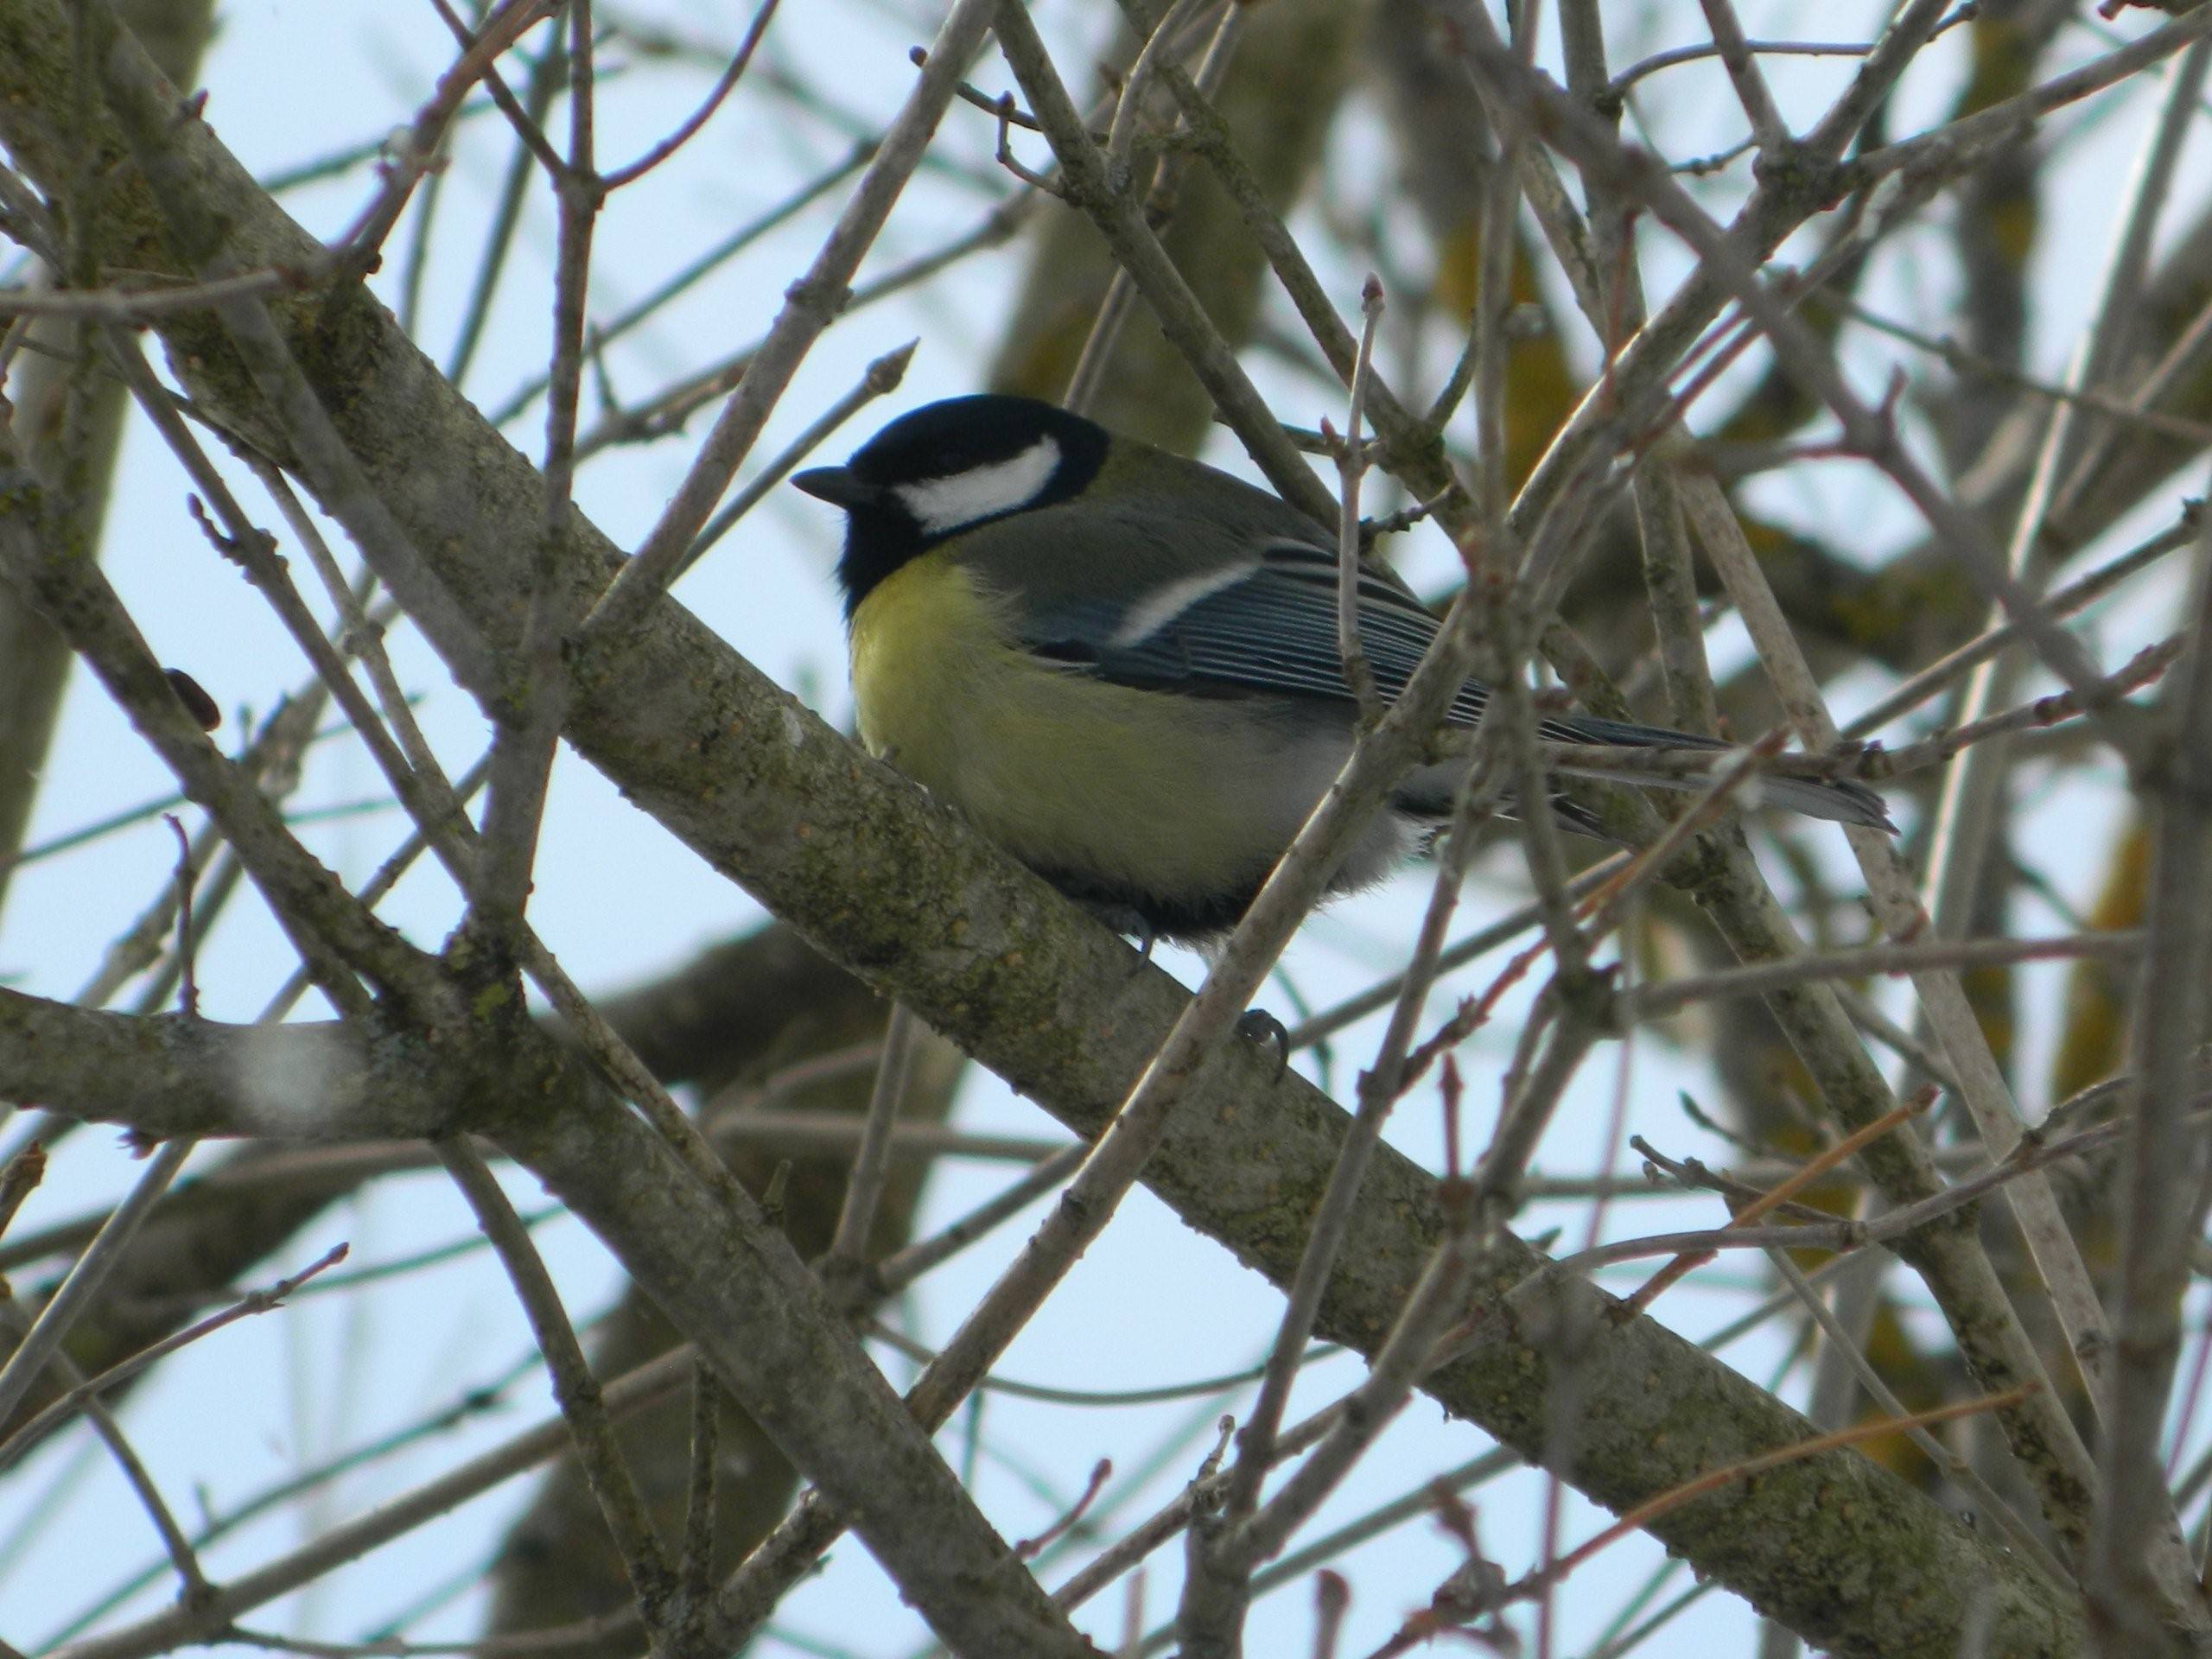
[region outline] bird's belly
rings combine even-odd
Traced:
[[[855,614],[851,661],[860,732],[866,747],[968,815],[983,832],[1033,868],[1083,885],[1185,901],[1251,893],[1277,858],[1340,766],[1348,745],[1344,731],[1309,711],[1122,687],[1039,660],[1013,645],[993,606],[956,567],[915,563],[881,582]],[[1376,843],[1348,874],[1364,882],[1402,849],[1396,827],[1377,825]]]

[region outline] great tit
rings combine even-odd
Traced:
[[[1200,942],[1233,925],[1348,756],[1358,709],[1338,652],[1336,535],[1274,495],[1038,400],[984,394],[937,402],[893,421],[842,466],[801,472],[791,481],[849,515],[841,563],[859,733],[867,748],[930,790],[1067,894],[1128,932]],[[1461,767],[1439,763],[1408,775],[1340,866],[1332,892],[1370,886],[1419,849],[1449,816]],[[1388,568],[1370,563],[1357,579],[1357,611],[1363,645],[1382,696],[1402,691],[1440,622]],[[1761,782],[1761,799],[1812,817],[1891,829],[1880,797],[1856,783],[1775,779]],[[1709,738],[1579,715],[1541,719],[1547,741],[1604,746],[1726,748]],[[1456,696],[1450,721],[1472,728],[1484,714],[1488,688],[1471,679]],[[1595,823],[1562,797],[1552,807],[1572,829],[1598,834]]]

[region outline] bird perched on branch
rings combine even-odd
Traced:
[[[934,403],[892,422],[841,466],[798,473],[792,482],[849,515],[838,575],[845,594],[859,730],[866,747],[963,811],[988,836],[1124,932],[1201,940],[1233,925],[1350,753],[1359,709],[1339,651],[1336,536],[1273,494],[1033,399],[987,394]],[[1332,892],[1378,881],[1447,821],[1463,766],[1421,766],[1404,778],[1340,866]],[[1440,620],[1387,568],[1370,563],[1358,575],[1357,609],[1362,647],[1382,698],[1400,693],[1438,630]],[[1756,785],[1758,801],[1819,818],[1892,829],[1878,795],[1855,782],[1765,778]],[[1545,741],[1590,747],[1597,777],[1605,748],[1728,748],[1713,739],[1580,715],[1545,715],[1538,724]],[[1458,692],[1447,720],[1470,728],[1483,716],[1489,688],[1471,679]],[[1552,807],[1568,828],[1600,834],[1595,823],[1562,797]],[[1640,776],[1643,785],[1700,789],[1701,780]]]

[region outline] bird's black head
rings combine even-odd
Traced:
[[[946,537],[988,520],[1066,500],[1087,488],[1103,461],[1110,436],[1098,425],[1047,403],[1012,396],[985,394],[942,400],[905,415],[884,428],[842,467],[817,468],[793,475],[797,487],[848,511],[847,543],[838,568],[849,617],[875,586],[912,558]]]

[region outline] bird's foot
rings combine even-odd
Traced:
[[[1253,1008],[1240,1016],[1236,1025],[1236,1033],[1249,1041],[1273,1046],[1278,1054],[1275,1077],[1279,1080],[1287,1069],[1290,1050],[1288,1032],[1279,1020],[1266,1009]]]
[[[1109,903],[1090,903],[1086,906],[1096,918],[1113,931],[1130,939],[1140,953],[1140,963],[1131,971],[1132,977],[1152,962],[1154,948],[1161,935],[1142,912],[1131,906]]]

